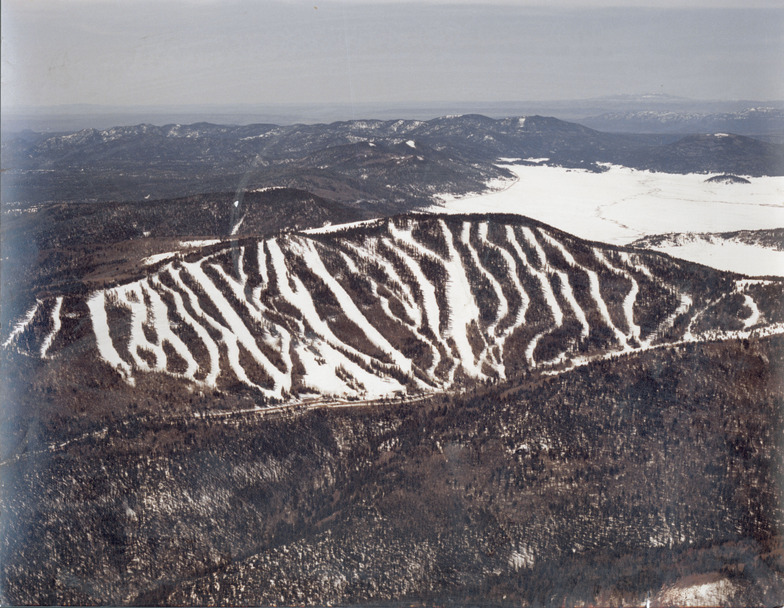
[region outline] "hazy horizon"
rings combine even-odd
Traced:
[[[27,129],[39,132],[68,132],[91,128],[100,129],[141,124],[165,125],[170,124],[190,124],[204,122],[229,125],[242,125],[263,123],[281,125],[330,123],[349,120],[428,120],[447,115],[479,114],[494,118],[541,115],[577,122],[615,112],[640,111],[678,112],[682,115],[734,113],[753,107],[764,107],[784,111],[784,100],[742,100],[734,101],[694,100],[667,97],[650,99],[641,96],[625,98],[598,98],[591,100],[509,101],[487,102],[435,102],[428,104],[407,103],[315,104],[256,104],[195,106],[103,106],[86,104],[37,108],[3,109],[2,126],[8,133],[20,132]]]
[[[657,8],[644,7],[645,3],[616,1],[496,2],[480,5],[462,2],[293,2],[174,0],[169,2],[86,0],[70,2],[10,0],[2,3],[2,105],[6,110],[19,111],[87,104],[141,109],[234,106],[322,105],[356,107],[465,105],[595,99],[610,96],[656,94],[700,100],[784,100],[784,8],[777,2],[755,1],[740,11],[727,3],[696,2],[685,8],[673,0]]]

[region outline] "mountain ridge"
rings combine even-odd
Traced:
[[[84,296],[55,296],[38,302],[3,341],[47,360],[82,339],[131,386],[145,372],[158,372],[204,390],[244,387],[271,403],[314,398],[368,399],[456,388],[479,381],[494,382],[538,369],[557,368],[600,357],[680,342],[776,332],[784,317],[774,294],[783,286],[776,280],[750,280],[645,251],[588,242],[520,216],[407,215],[373,220],[359,225],[290,233],[260,240],[248,237],[165,255],[150,265],[141,279],[96,290]]]
[[[356,120],[326,124],[286,126],[262,125],[229,126],[208,124],[120,127],[103,130],[87,130],[66,135],[19,135],[3,139],[4,203],[15,201],[25,205],[58,200],[102,201],[173,197],[213,191],[232,191],[241,183],[253,187],[283,186],[305,189],[317,195],[348,203],[379,207],[385,214],[407,211],[430,202],[434,193],[460,194],[484,189],[488,180],[509,175],[497,165],[499,158],[547,157],[552,164],[599,171],[603,162],[659,171],[781,175],[784,170],[784,146],[736,136],[732,141],[707,143],[678,135],[647,135],[600,132],[574,123],[538,116],[492,119],[481,115],[445,116],[427,121],[403,120]]]

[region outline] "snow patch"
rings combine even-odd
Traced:
[[[166,252],[164,253],[156,254],[143,258],[142,265],[149,266],[168,259],[176,255],[176,252]]]
[[[16,336],[23,332],[33,319],[37,311],[41,301],[36,300],[36,303],[30,308],[26,314],[20,321],[16,323],[12,331],[7,339],[2,346],[7,347],[16,337]]]
[[[222,241],[219,239],[205,239],[201,240],[193,240],[179,241],[179,246],[189,248],[194,247],[204,247],[214,245],[219,243]]]
[[[63,301],[63,296],[59,296],[56,300],[55,305],[51,314],[53,323],[53,327],[51,331],[46,337],[41,346],[40,355],[42,359],[48,358],[47,353],[61,327],[61,318],[60,314]]]
[[[736,586],[729,580],[720,578],[720,580],[690,584],[677,584],[670,587],[658,595],[655,599],[656,605],[675,605],[685,607],[712,606],[726,605],[736,591]]]
[[[372,218],[374,219],[363,220],[341,224],[337,224],[335,225],[329,224],[316,228],[307,229],[300,231],[303,234],[327,234],[336,232],[342,230],[360,226],[369,226],[374,224],[379,225],[384,219]]]
[[[239,220],[232,228],[230,233],[232,237],[233,236],[236,235],[246,216],[244,214]]]

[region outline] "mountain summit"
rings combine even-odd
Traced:
[[[275,402],[312,398],[371,398],[454,389],[478,382],[497,382],[536,370],[563,368],[611,355],[621,355],[670,344],[780,331],[782,318],[776,303],[782,285],[772,281],[751,281],[651,253],[590,243],[521,216],[436,216],[410,215],[284,235],[274,238],[217,242],[195,252],[161,254],[144,278],[94,291],[85,297],[57,296],[38,302],[5,341],[23,351],[66,365],[74,343],[89,344],[95,358],[131,384],[142,374],[156,372],[196,387],[226,389],[239,385]]]

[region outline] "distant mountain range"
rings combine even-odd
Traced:
[[[641,111],[612,112],[590,117],[580,118],[580,123],[599,130],[613,132],[692,134],[710,134],[723,132],[760,138],[781,143],[784,138],[784,109],[773,107],[754,107],[740,111],[719,113],[651,110]]]
[[[642,169],[673,172],[715,172],[748,175],[784,175],[784,147],[738,135],[689,136],[606,133],[575,124],[541,116],[495,119],[479,115],[462,115],[423,121],[399,120],[392,121],[366,120],[313,125],[276,126],[272,125],[225,126],[209,124],[119,127],[101,131],[92,129],[57,136],[27,132],[4,138],[2,145],[4,169],[3,202],[24,205],[56,201],[99,201],[168,198],[207,192],[231,191],[251,187],[288,187],[304,189],[325,198],[362,205],[384,213],[404,211],[429,203],[434,193],[445,192],[456,194],[482,190],[489,179],[509,175],[495,164],[499,158],[547,158],[550,164],[600,170],[598,163],[612,163]]]
[[[636,240],[628,245],[632,247],[653,248],[680,245],[698,240],[711,240],[728,241],[759,246],[778,251],[784,251],[784,228],[776,228],[772,229],[750,231],[745,230],[721,233],[679,233],[655,235]]]
[[[3,107],[2,122],[4,132],[17,132],[26,129],[50,133],[71,132],[87,128],[107,129],[118,125],[188,123],[205,122],[240,125],[270,123],[283,125],[328,123],[360,118],[428,120],[447,115],[480,114],[495,118],[528,115],[544,115],[581,123],[589,117],[649,112],[684,116],[738,114],[761,108],[784,110],[784,100],[736,100],[732,101],[698,100],[658,93],[635,95],[615,95],[586,99],[568,100],[419,103],[283,104],[254,104],[154,106],[113,106],[82,104],[28,108]]]

